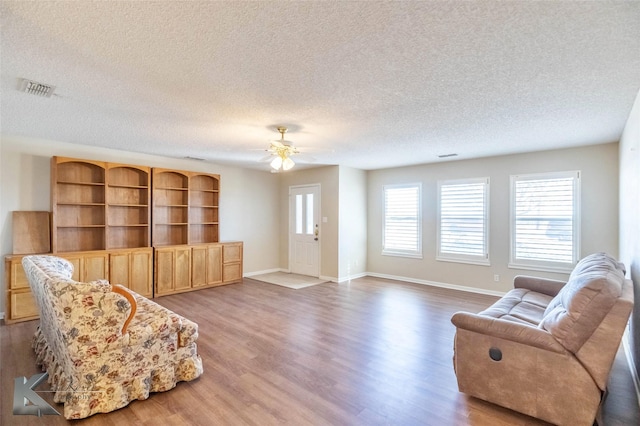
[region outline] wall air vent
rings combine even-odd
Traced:
[[[20,90],[26,93],[44,97],[51,97],[56,87],[38,82],[32,80],[22,79],[20,86]]]

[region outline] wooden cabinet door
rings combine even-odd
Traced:
[[[108,253],[102,253],[98,254],[89,254],[83,255],[82,264],[81,281],[86,282],[102,279],[109,279],[109,268]]]
[[[224,243],[223,252],[223,259],[224,263],[239,262],[242,260],[242,243]]]
[[[240,281],[242,277],[242,268],[240,263],[233,263],[229,264],[223,264],[223,279],[225,283],[237,281]]]
[[[57,256],[61,257],[69,261],[73,266],[73,273],[71,279],[77,281],[81,281],[82,269],[82,255],[75,255],[57,254]]]
[[[174,284],[174,288],[176,291],[185,290],[191,288],[191,247],[180,247],[176,248],[174,253],[175,259]]]
[[[5,260],[5,265],[7,277],[7,281],[9,289],[28,289],[30,288],[28,280],[22,266],[22,257],[14,258],[10,260]]]
[[[156,248],[155,263],[155,295],[169,294],[186,290],[191,288],[191,247],[187,246],[175,246],[171,247]]]
[[[158,295],[169,294],[173,292],[174,288],[173,282],[174,282],[174,248],[157,248],[155,252],[155,294]]]
[[[145,297],[152,297],[152,249],[146,250],[124,251],[112,252],[109,256],[109,266],[110,282],[113,284],[120,284]]]
[[[152,265],[153,253],[151,249],[132,252],[130,256],[130,284],[129,288],[141,295],[147,297],[152,297],[153,293],[152,286],[152,280],[153,270]]]
[[[73,266],[73,274],[71,278],[76,281],[87,282],[102,279],[109,279],[109,256],[107,252],[88,252],[84,253],[75,253],[69,254],[63,253],[55,255],[66,259],[71,262]]]
[[[39,314],[35,300],[31,292],[29,291],[9,291],[10,318],[6,319],[8,324],[13,320],[23,320],[37,318]]]
[[[223,243],[223,260],[222,277],[224,283],[228,283],[242,280],[242,270],[243,242],[238,242],[236,243]]]
[[[210,286],[222,283],[222,244],[211,244],[209,245],[192,246],[191,272],[192,276],[192,287],[197,287]]]
[[[207,284],[212,285],[221,283],[223,281],[222,270],[222,258],[223,246],[219,244],[213,245],[207,245],[207,255],[206,270]]]
[[[207,275],[207,246],[198,246],[192,247],[191,260],[192,264],[191,268],[192,272],[191,282],[193,287],[199,287],[204,286],[208,284]]]
[[[130,266],[130,260],[131,254],[128,252],[118,252],[109,254],[109,264],[110,276],[109,280],[111,284],[120,284],[128,288],[131,288]]]

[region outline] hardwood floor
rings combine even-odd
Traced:
[[[203,376],[192,382],[180,383],[171,391],[152,394],[146,401],[135,401],[116,412],[96,415],[78,422],[87,425],[183,425],[277,425],[545,425],[540,421],[458,393],[452,365],[452,345],[455,329],[449,319],[457,310],[480,311],[494,301],[493,297],[367,277],[341,284],[327,283],[300,290],[293,290],[248,279],[240,284],[157,298],[157,302],[197,322],[200,334],[198,347],[205,369]],[[0,327],[1,421],[2,425],[30,425],[67,424],[63,416],[13,416],[12,409],[14,378],[39,373],[30,343],[37,321]],[[621,351],[615,365],[603,424],[608,425],[639,424],[638,408],[625,361]],[[44,383],[37,389],[45,391],[49,388]],[[46,401],[50,394],[41,393]]]

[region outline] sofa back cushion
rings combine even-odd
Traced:
[[[605,253],[595,253],[584,258],[578,263],[572,272],[567,283],[551,301],[546,309],[539,327],[548,331],[569,351],[576,353],[589,338],[609,312],[621,294],[625,276],[625,270],[624,265]]]

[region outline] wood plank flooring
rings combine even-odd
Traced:
[[[197,322],[199,327],[198,349],[204,364],[204,375],[195,381],[179,384],[171,391],[153,394],[146,401],[135,401],[122,409],[76,422],[88,425],[281,425],[545,425],[540,421],[458,393],[452,365],[452,345],[455,329],[450,322],[451,315],[458,310],[477,312],[494,302],[494,297],[367,277],[341,284],[327,283],[300,290],[293,290],[248,279],[239,284],[156,298],[157,302]],[[61,416],[13,416],[13,378],[39,373],[30,344],[37,321],[0,327],[1,425],[54,425],[69,423]],[[603,424],[608,425],[639,424],[638,409],[624,358],[621,352],[615,364]],[[43,384],[37,389],[46,391],[49,385]],[[41,393],[50,402],[49,394]]]

